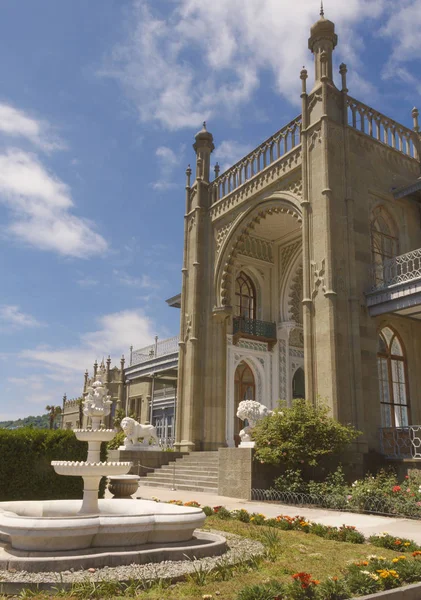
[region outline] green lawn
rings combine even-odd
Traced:
[[[261,541],[265,546],[268,556],[251,564],[240,564],[230,569],[225,568],[213,573],[199,572],[187,581],[171,584],[160,581],[148,590],[143,590],[138,582],[133,582],[132,586],[124,591],[113,582],[108,582],[102,585],[96,584],[96,591],[89,585],[78,585],[73,594],[60,592],[60,598],[76,598],[80,600],[87,598],[122,598],[133,597],[149,600],[200,600],[208,595],[215,600],[235,600],[237,593],[247,585],[265,582],[274,579],[285,581],[291,580],[291,575],[297,572],[306,571],[316,579],[323,580],[330,576],[341,576],[341,571],[350,561],[361,560],[372,554],[389,558],[397,557],[399,553],[365,544],[353,544],[326,540],[317,536],[296,531],[284,531],[267,527],[244,523],[234,520],[223,521],[215,515],[206,519],[206,528],[232,533]],[[23,592],[19,598],[29,597],[39,599],[48,597],[41,594],[36,595]]]

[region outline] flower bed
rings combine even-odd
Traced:
[[[305,481],[300,470],[288,470],[274,482],[274,487],[268,490],[253,490],[252,496],[253,500],[268,501],[277,501],[288,504],[301,505],[310,505],[355,512],[373,513],[421,519],[421,473],[413,472],[401,482],[398,481],[396,474],[390,471],[380,471],[376,476],[368,475],[363,479],[357,480],[351,485],[347,485],[341,466],[336,471],[326,476],[323,482]]]
[[[380,592],[416,582],[421,581],[421,553],[417,551],[412,553],[411,560],[403,555],[390,559],[381,556],[373,555],[368,556],[366,560],[360,560],[349,564],[340,576],[330,577],[323,581],[315,580],[310,573],[302,572],[293,574],[290,582],[286,583],[275,581],[259,585],[247,586],[237,595],[237,600],[343,600]]]

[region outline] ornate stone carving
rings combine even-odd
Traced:
[[[301,164],[301,144],[274,163],[264,171],[257,175],[213,205],[210,211],[211,217],[213,221],[217,219],[241,203],[257,193],[261,192]]]
[[[279,385],[280,393],[280,400],[287,400],[287,393],[286,362],[286,340],[281,339],[278,340],[279,350],[279,365],[280,387]]]
[[[141,424],[134,419],[126,416],[121,422],[121,427],[125,434],[124,444],[122,448],[129,450],[137,449],[146,450],[150,448],[150,441],[151,439],[155,447],[154,449],[159,448],[156,428],[152,425],[148,424]],[[139,438],[143,438],[140,443]]]
[[[234,219],[226,225],[216,230],[215,234],[216,238],[216,253],[219,254],[224,242],[232,228],[234,223]]]
[[[240,339],[237,345],[237,347],[241,347],[242,348],[260,352],[268,352],[268,346],[266,343],[249,340],[244,339]]]
[[[301,241],[297,241],[290,244],[284,248],[282,250],[280,262],[281,264],[281,276],[285,273],[293,256],[301,245]]]
[[[323,292],[327,291],[326,290],[324,275],[325,277],[325,259],[323,259],[321,263],[320,268],[317,263],[313,261],[311,263],[311,269],[313,277],[313,283],[312,298],[314,299],[317,295],[320,286]]]
[[[274,263],[273,256],[273,242],[251,236],[246,236],[243,241],[239,244],[238,251],[242,255],[254,258],[265,261],[270,263]]]
[[[297,270],[292,282],[289,295],[289,300],[288,304],[289,308],[289,314],[290,320],[295,321],[296,323],[303,324],[303,309],[302,305],[303,295],[303,268],[301,264]]]
[[[304,339],[303,330],[300,328],[294,328],[290,333],[289,341],[290,345],[295,347],[298,348],[303,348],[304,344]]]
[[[249,400],[240,401],[236,415],[241,420],[247,420],[248,424],[239,433],[241,440],[240,447],[254,447],[255,444],[252,440],[251,433],[257,422],[263,418],[272,414],[272,412],[265,406],[257,401]]]

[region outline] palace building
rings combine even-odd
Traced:
[[[315,84],[308,90],[306,69],[300,71],[302,113],[221,175],[217,163],[211,177],[211,158],[215,145],[205,124],[195,139],[196,165],[187,169],[180,336],[174,340],[131,353],[129,366],[124,367],[125,409],[158,424],[162,419],[162,436],[175,434],[175,448],[184,453],[237,445],[241,424],[235,415],[239,401],[250,397],[274,409],[280,399],[289,403],[296,397],[326,401],[334,418],[354,425],[364,433],[357,445],[361,455],[373,449],[389,456],[403,456],[421,437],[416,424],[421,422],[421,201],[419,111],[412,109],[412,128],[404,126],[349,95],[345,63],[334,77],[333,54],[338,41],[334,24],[322,15],[310,31],[309,48],[314,57]],[[174,297],[171,305],[180,306],[180,297]]]

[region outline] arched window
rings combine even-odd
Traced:
[[[236,315],[250,319],[256,319],[256,290],[251,278],[241,271],[236,280],[235,292],[236,302]]]
[[[377,286],[383,284],[387,278],[385,270],[385,261],[398,255],[399,247],[399,242],[395,225],[393,220],[384,208],[380,206],[373,213],[373,217],[371,223],[371,244],[372,262],[374,269],[374,284]]]
[[[235,374],[235,400],[234,413],[235,417],[234,426],[234,437],[235,445],[238,446],[241,441],[239,433],[245,425],[236,415],[237,413],[239,403],[244,400],[255,400],[255,379],[252,371],[248,364],[242,361],[237,367]]]
[[[377,353],[379,385],[381,406],[381,421],[383,427],[401,427],[409,425],[409,398],[407,382],[407,363],[402,345],[396,333],[387,326],[380,333],[378,339],[378,349]]]

